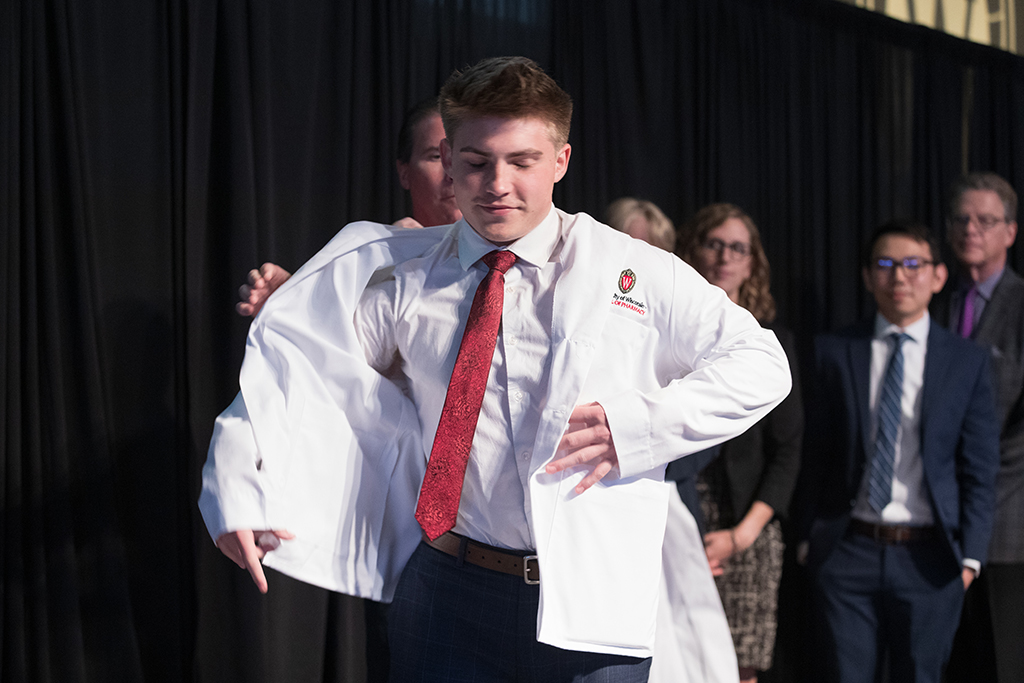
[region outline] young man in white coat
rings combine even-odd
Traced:
[[[303,581],[393,603],[389,617],[393,680],[645,681],[654,640],[668,491],[662,481],[666,462],[731,438],[759,420],[787,394],[791,383],[786,358],[773,334],[674,256],[601,225],[585,214],[569,215],[552,206],[552,189],[568,170],[571,99],[536,64],[524,58],[496,58],[452,75],[440,94],[446,136],[441,155],[464,218],[450,226],[407,232],[369,223],[349,225],[269,300],[250,331],[239,396],[217,421],[199,505],[216,544],[266,591],[260,560]]]

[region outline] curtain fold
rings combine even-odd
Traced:
[[[0,677],[5,681],[363,681],[363,603],[272,575],[270,595],[258,596],[248,577],[215,550],[194,506],[213,419],[235,394],[247,323],[232,312],[237,288],[250,268],[270,259],[293,271],[352,219],[392,221],[410,212],[393,166],[397,131],[406,108],[436,92],[452,70],[493,55],[524,54],[540,62],[575,98],[570,170],[554,194],[560,207],[601,216],[609,201],[627,194],[655,201],[678,225],[705,203],[729,200],[747,209],[762,230],[782,318],[807,350],[812,334],[847,323],[871,310],[859,276],[860,243],[877,224],[896,216],[915,217],[942,234],[946,187],[963,170],[996,170],[1024,193],[1024,59],[827,0],[480,0],[311,0],[301,3],[235,0],[92,3],[79,0],[12,0],[0,5],[0,402]],[[780,626],[781,665],[764,680],[802,680],[798,637]],[[1010,262],[1021,270],[1024,252],[1014,247]]]

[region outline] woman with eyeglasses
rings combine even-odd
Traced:
[[[758,672],[771,668],[777,623],[777,595],[781,577],[784,547],[779,519],[787,510],[798,475],[803,425],[803,411],[799,393],[792,333],[773,325],[777,308],[769,290],[770,270],[755,223],[736,205],[721,203],[702,208],[685,226],[679,249],[680,256],[713,284],[723,289],[731,300],[747,309],[764,326],[774,330],[788,355],[794,379],[794,391],[774,411],[747,432],[722,445],[720,454],[695,479],[707,532],[704,537],[706,553],[713,571],[733,637],[742,682],[756,681]]]

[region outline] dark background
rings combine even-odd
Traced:
[[[251,0],[7,0],[0,4],[0,394],[3,418],[0,440],[0,681],[336,681],[362,678],[361,604],[273,575],[269,596],[259,597],[246,574],[219,555],[202,527],[194,501],[214,417],[235,394],[247,323],[232,312],[237,287],[251,267],[270,259],[294,270],[351,219],[393,220],[408,213],[394,170],[395,136],[405,108],[436,91],[453,69],[496,54],[523,54],[538,60],[575,99],[570,172],[555,190],[559,207],[600,215],[607,202],[626,193],[655,201],[679,224],[704,203],[730,200],[746,208],[763,231],[782,317],[806,345],[813,333],[852,321],[868,311],[856,261],[859,244],[872,227],[894,216],[915,217],[941,232],[944,189],[963,170],[995,170],[1024,191],[1024,59],[828,1],[770,0],[408,0]],[[800,642],[784,631],[780,667],[773,680],[799,679]]]

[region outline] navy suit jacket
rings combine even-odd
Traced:
[[[958,568],[965,556],[984,562],[992,529],[995,477],[999,461],[999,433],[987,353],[972,342],[959,338],[932,321],[929,332],[921,405],[921,449],[925,486],[936,524],[941,527],[950,550],[949,559]],[[838,333],[821,335],[816,339],[814,393],[809,407],[801,515],[802,530],[810,542],[809,565],[820,565],[846,531],[864,473],[873,453],[870,431],[871,416],[869,407],[871,344],[875,324],[870,320]]]

